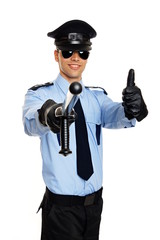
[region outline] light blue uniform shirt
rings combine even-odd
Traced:
[[[53,192],[53,193],[69,195],[76,195],[83,196],[94,192],[98,190],[102,187],[103,174],[102,167],[103,156],[102,147],[102,127],[107,128],[124,128],[133,127],[135,124],[135,119],[129,121],[125,116],[124,109],[121,103],[114,102],[105,94],[103,90],[97,89],[92,90],[84,87],[83,83],[81,82],[83,88],[80,98],[84,113],[88,132],[88,138],[91,152],[94,171],[93,175],[86,181],[80,178],[77,174],[76,144],[75,129],[75,122],[70,127],[70,148],[73,153],[66,156],[59,154],[60,148],[58,135],[52,132],[49,128],[44,126],[39,122],[37,109],[38,111],[47,99],[52,99],[58,103],[64,102],[69,87],[69,83],[59,74],[57,78],[53,83],[53,85],[40,87],[36,90],[28,90],[28,91],[25,97],[25,101],[23,109],[23,120],[25,133],[31,136],[39,136],[41,141],[41,151],[43,163],[43,170],[42,172],[44,181],[49,190]]]

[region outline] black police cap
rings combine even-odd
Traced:
[[[96,37],[97,34],[95,30],[87,23],[81,20],[72,20],[65,23],[58,28],[53,31],[48,33],[47,35],[55,39],[55,45],[56,45],[58,49],[63,50],[87,50],[87,51],[91,50],[91,46],[92,44],[90,40],[92,38]]]

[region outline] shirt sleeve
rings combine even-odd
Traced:
[[[32,136],[41,136],[49,131],[49,128],[42,125],[39,120],[38,110],[39,110],[45,101],[38,95],[37,91],[29,90],[25,96],[25,99],[23,109],[23,118],[24,130],[27,135]]]
[[[125,128],[134,127],[136,123],[136,119],[135,119],[127,120],[129,119],[125,117],[124,108],[122,104],[122,103],[115,102],[111,100],[108,96],[109,95],[104,94],[104,92],[98,92],[98,97],[100,102],[101,108],[101,115],[102,127],[106,128],[113,129]]]

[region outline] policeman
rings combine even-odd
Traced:
[[[46,186],[46,190],[40,208],[42,208],[42,227],[41,240],[98,240],[103,201],[102,196],[102,128],[127,128],[135,126],[136,120],[140,121],[147,116],[148,111],[140,90],[134,83],[134,70],[130,70],[128,75],[127,86],[123,91],[123,103],[117,103],[112,101],[104,90],[100,88],[87,88],[82,80],[82,74],[86,66],[89,55],[92,48],[91,38],[96,37],[96,31],[86,22],[79,20],[73,20],[65,23],[55,30],[48,33],[48,36],[55,39],[56,50],[54,52],[55,60],[58,64],[59,68],[59,75],[53,82],[33,87],[29,89],[25,97],[25,101],[23,109],[23,120],[25,133],[31,136],[39,136],[41,143],[41,151],[43,163],[43,178]],[[73,110],[73,118],[69,119],[70,143],[70,148],[73,153],[66,156],[59,154],[60,146],[60,119],[55,113],[65,100],[70,84],[74,82],[80,82],[82,86],[82,91],[76,104]]]

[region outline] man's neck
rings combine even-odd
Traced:
[[[67,81],[71,84],[71,83],[76,82],[80,82],[82,78],[83,77],[70,77],[66,75],[61,72],[60,71],[60,75]]]

